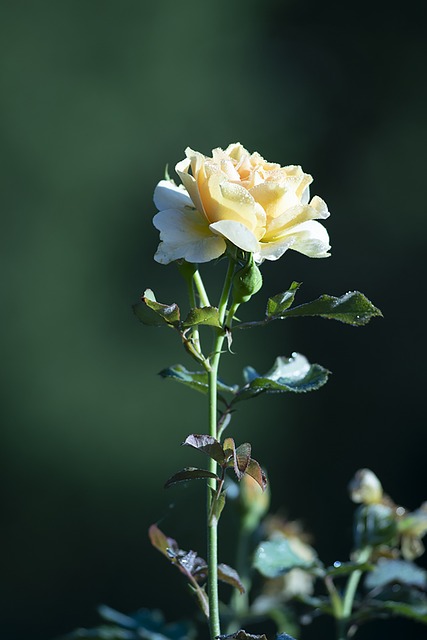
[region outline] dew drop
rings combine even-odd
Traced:
[[[333,564],[334,568],[338,568],[341,567],[342,563],[339,561],[335,561]]]

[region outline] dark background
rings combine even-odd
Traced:
[[[352,509],[345,486],[359,467],[372,467],[396,501],[415,509],[426,498],[425,357],[426,144],[425,21],[419,2],[393,10],[385,3],[215,1],[69,0],[2,2],[0,28],[2,98],[0,108],[3,192],[2,255],[3,300],[2,359],[3,363],[1,637],[10,640],[43,640],[98,621],[94,607],[102,602],[126,612],[141,607],[163,607],[169,620],[195,611],[180,578],[148,544],[147,527],[156,520],[186,548],[198,548],[203,522],[203,488],[162,490],[163,481],[180,467],[197,462],[178,446],[188,433],[203,431],[206,410],[203,397],[155,376],[159,370],[178,361],[192,368],[174,335],[141,326],[132,315],[131,306],[146,287],[152,287],[160,300],[186,302],[175,268],[153,263],[158,234],[152,225],[152,193],[168,162],[171,170],[188,145],[204,153],[235,141],[281,164],[299,164],[316,178],[311,192],[326,199],[332,214],[327,222],[333,253],[329,260],[313,261],[290,251],[280,262],[264,264],[265,287],[245,317],[261,314],[265,299],[296,280],[305,282],[297,297],[300,303],[325,292],[335,295],[359,288],[383,310],[384,318],[360,329],[318,319],[293,320],[237,336],[234,356],[224,357],[223,378],[239,382],[242,367],[248,364],[266,372],[276,356],[298,351],[334,371],[326,388],[307,396],[261,398],[244,405],[234,419],[233,434],[237,441],[251,440],[256,456],[270,471],[273,510],[283,505],[288,516],[303,520],[325,562],[349,557]],[[359,638],[426,637],[423,626],[395,622],[362,630]],[[225,519],[222,558],[232,563],[232,529]],[[222,263],[204,269],[213,289],[224,276]]]

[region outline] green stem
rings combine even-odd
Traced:
[[[202,279],[198,270],[196,270],[193,275],[193,279],[200,299],[201,304],[204,306],[211,306],[209,300],[208,296],[203,283]]]
[[[230,601],[230,608],[233,614],[233,620],[230,622],[227,633],[232,634],[240,626],[242,618],[248,613],[249,605],[249,593],[251,585],[249,566],[249,559],[250,541],[252,528],[248,526],[247,522],[243,519],[240,526],[237,549],[236,566],[236,570],[246,591],[242,594],[234,589]]]
[[[217,518],[210,518],[212,498],[215,493],[215,479],[208,482],[207,508],[208,520],[207,528],[208,546],[208,589],[209,611],[209,627],[211,640],[217,637],[221,633],[220,629],[218,587],[218,541]],[[225,337],[224,329],[219,329],[216,334],[214,342],[210,369],[208,373],[209,387],[209,434],[217,439],[217,391],[218,371],[222,348]],[[218,308],[220,325],[223,326],[225,317],[229,295],[231,289],[235,263],[230,259]],[[217,470],[217,463],[211,458],[209,469],[214,474]]]
[[[337,640],[347,640],[348,622],[352,614],[354,601],[358,585],[363,574],[362,570],[357,569],[349,576],[342,600],[342,606],[341,615],[337,622]],[[359,564],[363,564],[369,560],[371,553],[371,547],[366,547],[361,549],[356,560]]]
[[[225,325],[228,329],[231,329],[233,318],[236,312],[240,305],[240,303],[233,303],[228,312],[226,320]]]
[[[189,299],[190,307],[193,308],[197,307],[197,303],[194,288],[194,284],[193,277],[186,279]],[[195,348],[197,352],[201,353],[201,349],[200,340],[199,330],[197,326],[193,326],[191,330],[192,337]]]

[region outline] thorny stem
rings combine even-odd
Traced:
[[[217,518],[210,518],[213,497],[212,494],[216,491],[215,480],[210,480],[208,484],[207,506],[208,520],[207,530],[208,544],[208,588],[209,610],[209,627],[211,640],[220,635],[219,603],[218,596],[218,552]],[[209,387],[209,434],[217,439],[217,391],[218,371],[221,352],[226,333],[222,329],[217,331],[214,342],[210,369],[208,373]],[[218,308],[219,314],[219,322],[223,327],[230,292],[235,265],[234,261],[230,259]],[[210,459],[209,471],[216,473],[217,467],[215,460]]]

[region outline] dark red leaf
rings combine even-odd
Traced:
[[[250,475],[259,485],[264,492],[267,485],[267,479],[265,474],[256,460],[251,459],[248,465],[246,470],[246,474]]]
[[[218,565],[218,579],[238,589],[241,594],[245,593],[245,589],[241,581],[239,574],[232,568],[227,565],[222,563]]]
[[[168,479],[164,486],[166,488],[168,488],[174,484],[184,481],[199,479],[207,479],[212,478],[218,481],[220,480],[217,475],[209,471],[202,469],[192,467],[188,467],[178,472]]]
[[[220,443],[212,436],[208,435],[190,434],[183,443],[183,444],[197,449],[203,452],[223,466],[225,458],[223,449]]]
[[[152,544],[158,550],[170,560],[170,554],[167,550],[171,550],[174,552],[178,552],[179,548],[177,542],[173,539],[168,537],[158,528],[156,524],[154,524],[149,527],[149,537]]]

